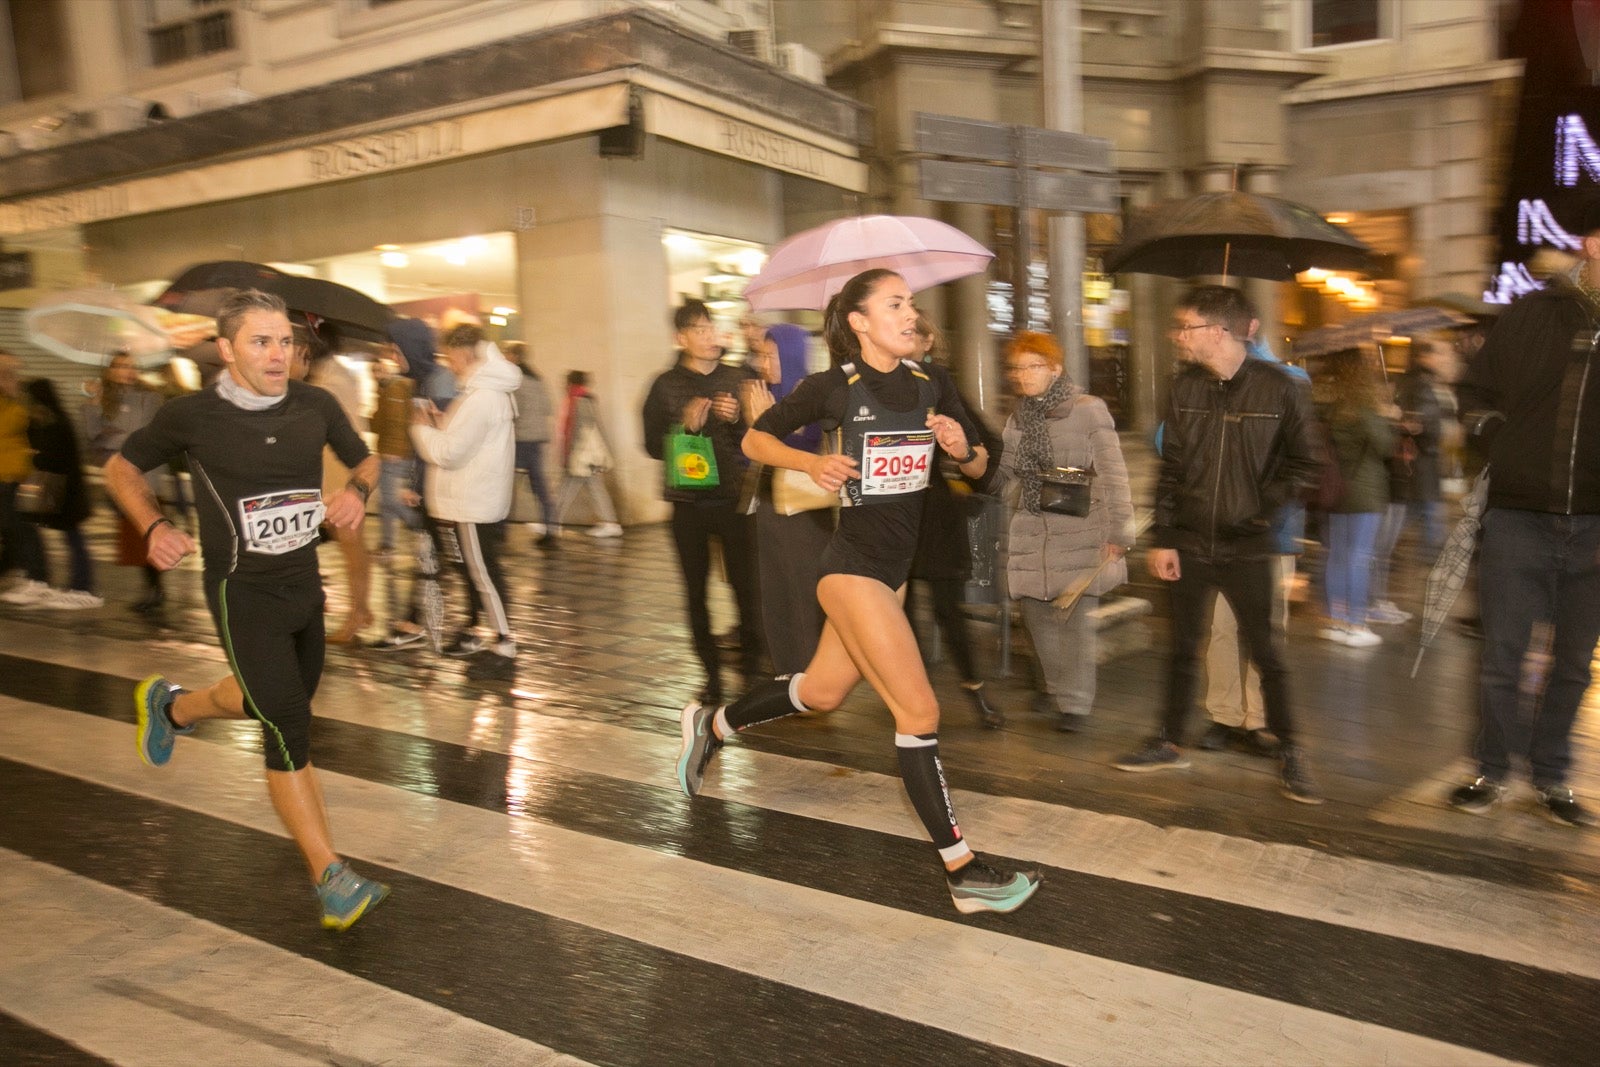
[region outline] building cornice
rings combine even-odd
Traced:
[[[1315,81],[1285,92],[1283,102],[1290,106],[1373,96],[1426,91],[1500,81],[1521,79],[1523,72],[1523,60],[1509,59],[1445,70],[1383,75],[1376,77],[1328,82]]]
[[[0,159],[0,199],[72,189],[264,151],[284,143],[334,139],[347,131],[403,123],[416,114],[467,113],[501,105],[508,99],[560,92],[567,83],[590,83],[607,72],[637,69],[662,73],[705,93],[772,114],[788,123],[855,146],[865,138],[864,106],[849,97],[792,76],[696,34],[645,8],[571,23],[231,107]]]

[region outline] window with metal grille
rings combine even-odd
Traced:
[[[152,66],[164,66],[200,57],[233,50],[236,46],[234,31],[235,0],[145,0],[146,30]]]

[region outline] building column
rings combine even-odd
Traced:
[[[1257,309],[1260,324],[1257,335],[1280,358],[1284,357],[1282,301],[1283,291],[1282,282],[1260,279],[1245,279],[1244,290]],[[1279,171],[1275,168],[1251,167],[1242,176],[1241,186],[1246,192],[1274,196],[1279,194]]]
[[[1045,127],[1081,134],[1084,122],[1081,70],[1081,34],[1079,0],[1052,0],[1041,7],[1042,81]],[[1053,214],[1048,222],[1048,250],[1052,320],[1054,330],[1063,348],[1067,373],[1075,381],[1088,386],[1089,370],[1082,329],[1082,281],[1085,253],[1085,224],[1081,213]]]

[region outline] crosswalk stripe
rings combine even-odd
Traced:
[[[1421,871],[1289,845],[1254,841],[1211,832],[1161,827],[1126,817],[960,790],[960,768],[950,768],[958,811],[975,848],[1113,880],[1250,907],[1600,980],[1600,900],[1588,894],[1555,894]],[[374,700],[362,683],[330,674],[318,702],[318,716],[508,754],[567,769],[649,785],[667,785],[677,736],[521,711],[508,724],[498,710],[431,692]],[[813,761],[743,749],[735,741],[711,767],[704,795],[870,831],[924,840],[896,777],[839,769],[828,774]],[[93,654],[97,667],[133,678],[149,668],[149,654],[123,642],[98,638]],[[210,677],[203,656],[179,665]],[[1493,914],[1493,924],[1476,919]]]
[[[325,776],[341,837],[361,855],[429,879],[828,996],[953,1030],[989,1044],[1068,1063],[1105,1057],[1143,1062],[1263,1062],[1281,1057],[1283,1034],[1297,1035],[1321,1062],[1498,1062],[1483,1054],[1378,1026],[1028,941],[994,928],[961,925],[685,860],[522,819],[497,815],[338,775]],[[238,785],[260,775],[256,756],[217,745],[187,745],[166,776],[147,775],[126,757],[130,731],[124,725],[7,700],[0,721],[0,750],[22,761],[277,833],[265,804]],[[1182,1044],[1153,1048],[1150,1035],[1175,1032],[1185,1035]],[[608,872],[604,892],[575,872]],[[538,767],[527,765],[528,783],[507,782],[510,789],[537,787]]]
[[[7,965],[0,969],[0,1004],[35,1027],[66,1036],[90,1052],[127,1067],[166,1067],[175,1062],[251,1065],[422,1063],[473,1065],[493,1063],[551,1067],[582,1067],[583,1062],[426,1002],[93,881],[0,848],[0,941],[6,945]]]

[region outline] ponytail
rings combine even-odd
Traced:
[[[861,355],[860,342],[848,321],[848,314],[865,310],[865,303],[882,279],[898,276],[895,271],[883,268],[873,268],[854,275],[830,300],[824,313],[823,333],[834,366],[858,360]]]

